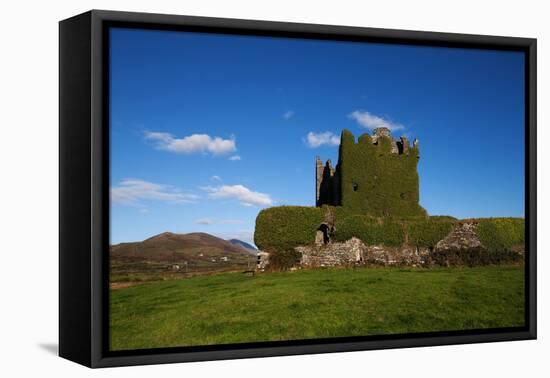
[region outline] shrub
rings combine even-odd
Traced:
[[[336,225],[335,240],[342,241],[348,240],[352,237],[356,237],[360,239],[367,245],[381,244],[388,246],[399,246],[405,243],[416,246],[433,248],[437,242],[445,237],[451,230],[457,219],[447,216],[426,217],[422,216],[394,217],[373,217],[354,214],[350,211],[341,207],[333,208],[336,220]]]
[[[433,248],[437,243],[439,241],[446,237],[451,231],[456,222],[456,219],[451,217],[431,217],[425,220],[411,221],[407,222],[408,243],[415,246]]]
[[[254,241],[258,248],[266,251],[271,250],[279,251],[288,250],[300,245],[306,245],[314,243],[316,231],[324,219],[324,209],[315,207],[282,206],[264,209],[257,215],[254,237]]]
[[[337,241],[346,241],[353,237],[359,238],[367,245],[371,245],[380,244],[388,246],[398,246],[404,243],[404,230],[402,224],[391,218],[380,218],[358,215],[336,215],[335,235],[334,236]]]
[[[267,270],[278,271],[282,271],[287,270],[298,264],[301,258],[301,254],[293,249],[279,250],[268,249],[267,250],[269,254],[269,263],[267,266]]]
[[[456,218],[445,216],[426,217],[422,216],[392,217],[379,217],[357,214],[348,208],[325,206],[321,208],[313,207],[284,206],[263,209],[257,217],[254,241],[259,248],[270,253],[270,264],[273,269],[284,270],[294,266],[301,256],[292,249],[300,245],[312,245],[317,231],[326,218],[333,218],[335,229],[331,236],[333,240],[342,242],[357,237],[367,245],[382,245],[396,247],[406,244],[433,249],[437,243],[449,234],[457,222]],[[478,223],[476,232],[484,248],[483,250],[449,251],[434,253],[432,257],[434,263],[442,265],[479,265],[496,264],[519,261],[522,257],[511,248],[523,244],[525,239],[525,229],[524,218],[489,218],[471,220]]]
[[[518,262],[522,260],[522,256],[515,252],[509,250],[497,251],[489,251],[478,249],[474,250],[448,251],[440,251],[432,254],[431,256],[433,263],[445,266],[463,266],[496,265],[498,264]]]
[[[525,244],[525,222],[523,218],[487,218],[485,219],[479,219],[477,224],[476,233],[482,244],[489,252],[498,253],[509,251],[511,250],[513,246]]]
[[[332,213],[335,225],[335,232],[331,236],[334,240],[343,242],[356,236],[367,245],[400,246],[408,240],[408,244],[421,247],[432,247],[450,232],[457,219],[445,216],[431,217],[418,216],[400,217],[376,217],[357,214],[346,208],[323,206],[322,208],[289,206],[266,208],[260,212],[256,220],[255,243],[261,249],[267,251],[288,250],[300,245],[310,245],[314,243],[316,232],[328,213]]]
[[[436,264],[445,265],[463,265],[472,266],[498,264],[519,262],[523,259],[522,255],[514,251],[512,247],[524,244],[525,234],[525,230],[524,219],[518,218],[485,218],[483,219],[473,219],[472,222],[477,222],[476,233],[482,244],[483,248],[473,250],[457,251],[441,251],[433,254],[432,258]]]

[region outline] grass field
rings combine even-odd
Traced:
[[[367,268],[312,270],[263,274],[253,277],[237,273],[232,273],[145,284],[111,291],[110,312],[111,350],[165,347],[352,336],[522,326],[524,319],[524,281],[523,266],[487,266],[471,268],[400,269],[396,268]]]

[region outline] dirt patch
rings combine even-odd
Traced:
[[[110,289],[120,289],[129,287],[137,285],[143,284],[146,282],[114,282],[110,283]]]

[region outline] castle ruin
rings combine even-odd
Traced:
[[[325,163],[317,156],[316,161],[316,206],[328,205],[333,206],[342,206],[356,213],[375,216],[415,216],[426,215],[425,211],[419,204],[419,179],[417,171],[417,165],[419,157],[419,146],[416,138],[411,146],[407,138],[403,136],[397,140],[393,138],[388,128],[376,128],[372,135],[366,134],[361,135],[356,142],[352,133],[347,130],[342,131],[337,164],[334,168],[330,159]]]
[[[271,263],[291,266],[298,265],[306,267],[353,266],[376,264],[391,266],[476,265],[522,261],[525,251],[525,223],[523,218],[495,218],[459,220],[449,216],[429,216],[419,203],[419,176],[417,170],[419,159],[419,144],[416,139],[412,144],[404,137],[395,140],[387,128],[378,128],[371,134],[363,134],[356,139],[350,131],[344,129],[341,134],[338,159],[335,167],[330,160],[324,162],[318,156],[315,163],[316,207],[304,206],[280,206],[264,209],[257,215],[254,240],[259,248],[269,253]],[[494,231],[488,239],[486,230],[488,226]],[[493,233],[498,239],[498,246],[494,245]]]

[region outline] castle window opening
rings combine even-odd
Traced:
[[[358,184],[354,182],[353,185],[353,189],[356,193],[358,190]]]

